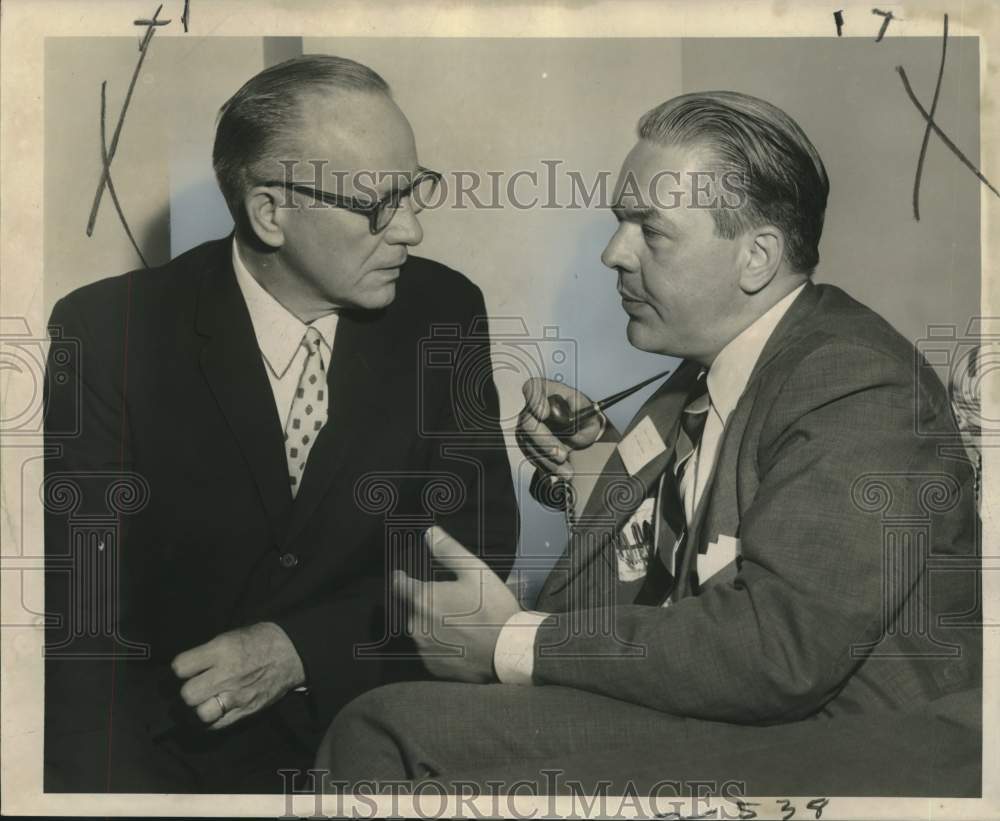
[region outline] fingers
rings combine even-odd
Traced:
[[[533,378],[526,381],[522,386],[522,393],[524,394],[527,406],[536,418],[543,422],[549,415],[548,397],[552,395],[559,395],[566,399],[573,411],[578,410],[592,404],[588,397],[574,388],[558,381],[539,378]]]
[[[546,390],[547,380],[536,378],[531,378],[522,385],[522,390],[526,403],[525,411],[529,413],[537,420],[543,421],[549,416],[549,407],[547,399],[548,394]]]
[[[555,437],[545,425],[541,423],[525,409],[520,417],[515,434],[515,438],[524,455],[535,465],[550,473],[571,474],[571,470],[566,464],[569,451],[565,444]]]
[[[237,693],[243,688],[258,680],[261,676],[257,670],[246,671],[238,675],[220,664],[190,679],[181,687],[180,694],[181,698],[187,706],[195,707],[212,700],[212,696],[224,692]]]
[[[213,639],[206,643],[178,654],[171,663],[171,668],[176,676],[183,679],[187,679],[212,667],[216,661],[217,640]]]
[[[190,679],[181,687],[180,695],[185,704],[194,707],[210,699],[212,695],[219,692],[224,684],[219,668],[214,667]]]
[[[248,688],[234,691],[223,691],[199,706],[196,711],[201,718],[205,708],[205,715],[213,716],[207,720],[201,719],[210,725],[209,729],[213,731],[221,730],[258,711],[263,702],[253,690]]]
[[[273,700],[268,694],[267,690],[255,685],[238,688],[225,688],[207,698],[195,707],[195,712],[199,719],[213,731],[223,729],[257,712]]]
[[[192,707],[199,719],[213,730],[222,729],[257,711],[302,679],[301,663],[298,670],[291,669],[289,660],[273,634],[276,629],[287,642],[287,636],[276,625],[264,623],[222,634],[200,646],[179,654],[172,662],[172,668],[178,677],[186,680],[180,689],[180,695],[185,704]]]
[[[442,565],[454,572],[460,581],[465,578],[474,577],[479,578],[483,571],[489,571],[488,566],[447,533],[442,527],[434,525],[425,532],[425,538],[433,558],[437,559]]]
[[[418,587],[421,583],[419,580],[411,578],[406,572],[398,569],[392,572],[391,579],[391,585],[393,593],[398,597],[408,602],[413,603],[415,599],[419,598]]]
[[[591,402],[589,398],[573,388],[552,380],[535,378],[526,381],[522,387],[526,404],[519,417],[515,432],[515,438],[524,455],[535,465],[545,471],[566,478],[572,478],[573,472],[567,461],[571,449],[581,449],[589,446],[597,439],[603,429],[599,420],[592,418],[570,437],[558,438],[544,422],[550,416],[549,397],[555,394],[564,397],[573,411],[589,406]]]
[[[210,695],[195,706],[195,713],[203,723],[215,725],[222,718],[237,713],[237,717],[247,714],[246,707],[254,701],[254,692],[249,688],[239,688],[237,689],[223,689]],[[231,719],[226,723],[232,723]]]
[[[598,414],[587,419],[571,437],[566,440],[571,447],[575,449],[582,449],[588,447],[598,440],[603,434],[608,421],[602,412]]]
[[[229,708],[229,694],[225,692],[214,694],[198,704],[195,708],[195,712],[198,718],[205,724],[212,724],[220,719]]]
[[[405,602],[407,611],[405,623],[405,633],[414,638],[423,631],[421,626],[427,621],[424,597],[424,583],[409,576],[403,570],[394,570],[391,577],[391,585],[393,593],[399,598]]]
[[[208,728],[212,731],[216,731],[221,730],[254,713],[256,710],[238,708],[227,712],[222,717]]]

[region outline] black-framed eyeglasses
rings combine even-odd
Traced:
[[[429,203],[434,194],[441,179],[441,173],[421,167],[410,183],[406,187],[390,192],[375,202],[371,202],[361,198],[338,195],[295,182],[274,180],[262,183],[267,186],[278,186],[310,196],[326,204],[366,216],[369,221],[369,230],[374,236],[387,228],[403,200],[409,199],[412,211],[417,214]]]

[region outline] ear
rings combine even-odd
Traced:
[[[745,235],[746,245],[745,261],[740,274],[739,285],[744,292],[751,295],[759,292],[770,283],[782,265],[784,253],[784,236],[779,229],[771,225],[764,225],[749,230]]]
[[[244,195],[244,207],[249,227],[261,242],[272,248],[279,248],[285,243],[285,215],[296,207],[292,203],[291,194],[275,187],[255,186]]]

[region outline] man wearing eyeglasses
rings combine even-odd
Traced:
[[[279,792],[288,787],[278,769],[307,769],[323,731],[339,707],[378,683],[424,675],[413,647],[394,621],[388,577],[393,568],[426,575],[429,560],[418,533],[434,520],[444,522],[500,574],[508,572],[517,538],[517,514],[494,386],[488,379],[478,408],[463,409],[451,392],[455,372],[490,359],[482,294],[463,275],[408,252],[423,239],[417,211],[431,199],[440,176],[420,166],[410,125],[376,72],[350,60],[316,54],[281,63],[251,78],[221,109],[213,154],[214,170],[235,222],[233,236],[197,247],[157,270],[136,272],[81,288],[56,304],[51,322],[66,338],[80,339],[80,358],[71,364],[82,385],[81,434],[46,462],[49,482],[68,476],[86,498],[110,475],[126,475],[141,499],[97,549],[118,569],[112,604],[58,569],[71,541],[68,519],[50,506],[47,518],[47,610],[59,619],[47,635],[45,785],[47,791]],[[443,327],[454,342],[450,367],[421,368],[422,344]],[[53,390],[47,401],[48,424],[59,430],[76,406]],[[80,628],[110,622],[108,631]]]

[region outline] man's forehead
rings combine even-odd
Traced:
[[[399,178],[411,176],[418,168],[417,154],[412,130],[406,118],[391,99],[380,93],[334,91],[329,93],[308,95],[303,101],[302,118],[298,142],[301,154],[300,161],[321,163],[325,181],[332,181],[341,175],[376,174],[389,180],[385,185],[376,179],[377,189],[398,187]],[[370,179],[364,182],[371,185]]]
[[[612,207],[629,219],[639,220],[650,215],[651,210],[663,210],[662,206],[667,203],[673,208],[689,204],[693,177],[706,170],[707,166],[698,150],[675,144],[659,144],[641,139],[631,150],[624,161],[615,185],[612,202]]]

